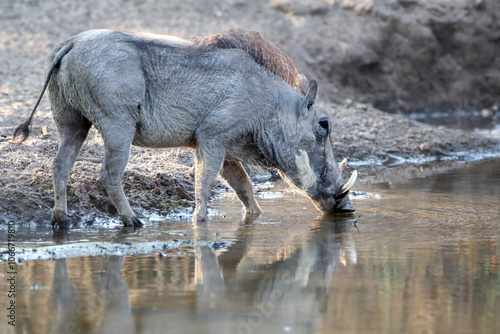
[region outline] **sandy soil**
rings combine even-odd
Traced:
[[[43,2],[19,1],[1,5],[0,16],[0,128],[0,221],[10,220],[47,224],[50,220],[51,208],[53,204],[51,164],[57,148],[57,136],[51,117],[48,101],[45,97],[34,120],[31,138],[21,145],[11,143],[12,130],[25,119],[36,101],[42,85],[44,57],[57,42],[71,35],[90,28],[111,28],[173,34],[182,37],[215,33],[235,27],[262,31],[269,39],[281,46],[296,59],[300,70],[309,75],[324,68],[306,63],[298,50],[290,50],[291,35],[295,28],[301,32],[296,36],[303,36],[306,25],[303,14],[276,2],[271,5],[263,2],[227,1],[184,1],[172,4],[151,0],[124,2],[85,1],[76,3],[65,0]],[[350,96],[341,94],[331,99],[332,87],[322,89],[320,111],[330,116],[333,122],[333,135],[337,159],[348,158],[352,160],[385,160],[389,153],[403,158],[452,156],[463,157],[471,153],[487,153],[498,152],[499,140],[461,131],[424,125],[400,116],[387,114],[368,105],[350,101],[335,104],[331,102]],[[122,182],[135,210],[166,214],[176,209],[193,206],[193,181],[192,152],[181,150],[154,150],[134,148]],[[70,215],[74,222],[93,222],[99,217],[115,216],[116,211],[107,197],[104,189],[97,180],[103,153],[102,141],[96,130],[92,130],[70,175],[68,190]],[[317,15],[315,11],[309,10],[307,15]]]

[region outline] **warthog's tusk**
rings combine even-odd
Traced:
[[[347,182],[347,183],[343,185],[340,189],[341,194],[345,193],[345,192],[349,191],[354,184],[357,178],[357,172],[355,169],[350,178]]]
[[[347,160],[345,157],[338,166],[338,168],[340,172],[341,173],[342,173],[346,165],[347,161]]]

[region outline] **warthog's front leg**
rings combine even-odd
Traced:
[[[244,205],[245,209],[247,215],[259,215],[263,212],[260,206],[254,197],[253,192],[253,188],[248,176],[241,162],[237,161],[225,160],[224,163],[221,175],[227,182],[231,188],[235,191],[238,197]]]
[[[201,146],[197,147],[195,158],[195,188],[196,206],[193,215],[193,223],[202,222],[207,220],[207,207],[211,192],[216,182],[218,176],[221,170],[225,154],[225,150],[207,145]]]
[[[139,227],[144,225],[138,218],[132,209],[123,191],[123,188],[121,184],[121,177],[127,164],[130,152],[130,143],[126,140],[121,139],[115,140],[104,138],[105,144],[105,155],[100,177],[103,184],[111,200],[117,209],[124,226],[130,226]]]

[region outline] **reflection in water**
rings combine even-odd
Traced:
[[[348,219],[337,221],[320,219],[315,221],[309,235],[285,257],[273,263],[266,265],[244,261],[254,225],[250,222],[242,222],[236,235],[241,236],[223,253],[216,251],[206,244],[195,248],[196,256],[189,259],[194,262],[193,293],[189,298],[194,298],[192,313],[181,312],[177,309],[158,309],[147,303],[136,305],[140,310],[134,320],[129,290],[122,281],[123,256],[110,256],[101,276],[101,284],[94,303],[90,303],[82,296],[78,297],[75,291],[78,281],[69,280],[66,259],[55,260],[53,285],[52,290],[57,301],[57,318],[52,329],[52,333],[134,333],[136,320],[140,333],[156,333],[161,328],[175,329],[177,333],[191,333],[196,330],[202,333],[220,333],[225,331],[233,333],[272,333],[294,329],[315,329],[316,317],[324,313],[327,308],[330,285],[335,268],[339,262],[356,262],[356,252],[349,233],[351,224]],[[208,229],[195,229],[195,239],[201,241],[209,239]],[[154,274],[148,276],[145,281],[156,284]],[[172,296],[175,291],[166,291]],[[89,304],[95,307],[89,311]]]
[[[97,332],[102,333],[117,333],[126,334],[135,332],[130,300],[129,291],[121,279],[121,272],[124,256],[111,256],[108,261],[104,270],[101,276],[101,288],[93,302],[83,298],[78,298],[72,283],[68,276],[68,272],[66,263],[67,259],[61,259],[55,260],[53,285],[52,290],[57,301],[57,318],[51,333],[87,333],[96,332],[96,327],[99,323],[101,328]],[[74,283],[78,284],[78,280]]]
[[[218,309],[219,314],[229,314],[227,328],[236,333],[275,333],[293,329],[298,330],[314,329],[318,315],[323,315],[326,308],[332,276],[339,261],[346,263],[346,254],[352,263],[356,261],[356,252],[349,233],[351,219],[333,221],[329,219],[321,219],[315,221],[311,230],[295,248],[279,260],[266,264],[258,264],[244,257],[247,253],[246,249],[250,244],[248,235],[252,235],[252,225],[243,224],[241,228],[246,232],[237,234],[245,237],[236,241],[225,253],[217,258],[215,253],[207,246],[198,247],[198,260],[196,264],[197,300],[196,308],[198,315],[207,315]],[[223,324],[209,322],[204,326],[205,333],[219,333]],[[206,240],[204,235],[197,236]],[[232,254],[233,246],[236,253]],[[236,325],[234,322],[236,312]]]

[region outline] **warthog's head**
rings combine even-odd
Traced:
[[[357,173],[355,170],[347,182],[343,181],[342,173],[346,162],[345,158],[337,167],[330,138],[331,125],[328,116],[318,117],[315,107],[318,95],[316,81],[311,80],[308,91],[299,106],[296,126],[300,136],[295,150],[295,166],[288,171],[284,171],[283,176],[309,196],[317,208],[326,213],[354,212],[354,208],[349,198],[348,194],[357,177]]]

